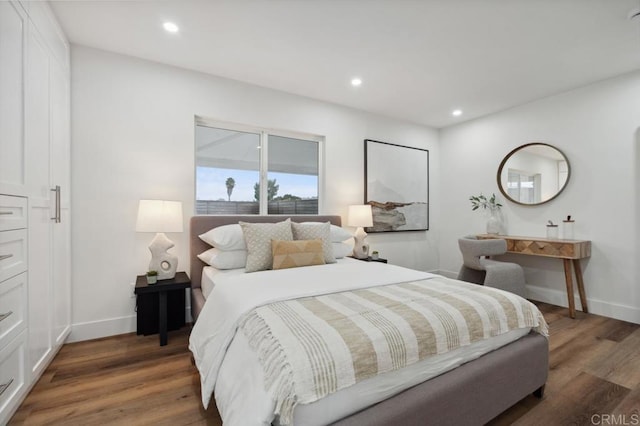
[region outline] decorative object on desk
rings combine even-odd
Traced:
[[[501,221],[499,215],[499,211],[502,206],[503,205],[498,202],[494,193],[488,200],[482,193],[478,196],[470,196],[469,200],[470,200],[472,207],[472,212],[481,208],[485,210],[489,209],[490,215],[486,225],[486,230],[487,234],[496,235],[500,234],[501,226]]]
[[[363,259],[368,257],[369,246],[365,241],[367,234],[362,227],[369,227],[373,225],[372,213],[372,209],[370,205],[351,205],[348,209],[348,218],[347,225],[357,227],[354,237],[355,241],[353,251],[353,256],[359,259]]]
[[[136,227],[136,232],[157,232],[149,247],[152,256],[148,269],[158,271],[158,279],[161,280],[174,278],[176,273],[178,262],[177,256],[167,252],[170,248],[174,247],[174,243],[166,237],[165,232],[183,232],[182,202],[177,201],[153,200],[140,200],[139,205]]]
[[[547,234],[547,238],[550,239],[558,239],[558,225],[553,223],[550,219],[546,226]]]
[[[373,224],[366,229],[367,232],[423,231],[429,228],[429,150],[398,145],[366,139],[364,148],[365,158],[365,203],[372,206]],[[390,167],[390,165],[399,165],[399,167]]]
[[[371,255],[371,259],[374,260],[378,260],[379,258],[379,252],[377,251],[373,251]]]
[[[149,284],[155,284],[157,281],[158,276],[158,272],[154,270],[149,270],[146,275],[148,285]]]
[[[563,239],[573,240],[574,238],[574,226],[575,220],[571,219],[571,215],[568,215],[566,220],[563,220],[563,228],[562,233],[563,235]]]
[[[570,165],[564,153],[555,147],[545,143],[535,142],[526,144],[516,148],[506,155],[499,167],[497,174],[497,181],[500,190],[507,200],[523,205],[539,205],[550,201],[559,195],[567,185],[571,171]]]

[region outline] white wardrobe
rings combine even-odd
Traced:
[[[64,342],[70,331],[71,296],[70,251],[70,78],[69,45],[47,2],[0,1],[0,424],[6,423]]]

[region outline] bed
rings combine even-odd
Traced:
[[[508,343],[494,343],[497,347],[480,356],[450,356],[455,360],[444,361],[456,367],[416,383],[421,363],[402,369],[397,375],[408,381],[396,391],[390,390],[393,386],[387,386],[382,393],[384,397],[368,395],[369,391],[360,386],[362,382],[306,406],[297,406],[294,417],[294,424],[381,425],[395,424],[414,425],[430,424],[445,425],[484,424],[532,392],[541,398],[548,373],[548,343],[546,337],[534,332],[526,332]],[[260,383],[248,375],[252,362],[246,360],[252,350],[240,336],[236,334],[219,372],[219,381],[215,387],[215,396],[223,420],[230,424],[265,424],[263,413],[273,409],[254,402],[263,397]],[[209,267],[196,256],[210,248],[198,236],[215,227],[244,221],[258,223],[280,222],[286,217],[275,216],[196,216],[191,218],[190,235],[190,251],[192,290],[192,312],[199,335],[191,338],[201,342],[210,339],[201,337],[205,322],[211,315],[200,317],[206,301],[202,288],[203,270]],[[329,222],[340,227],[340,216],[285,216],[296,222]],[[410,279],[419,272],[391,266],[375,271],[378,277],[393,272]],[[375,265],[350,259],[338,261],[337,266],[347,271]],[[196,362],[203,378],[207,375],[206,362],[194,351]],[[322,275],[331,265],[303,268],[315,271],[313,275]],[[252,400],[251,408],[237,405],[239,399]],[[208,402],[209,392],[205,388],[203,379],[203,399]],[[221,283],[232,278],[220,274],[217,278]],[[230,383],[235,387],[246,388],[232,391]],[[261,273],[243,275],[248,276],[260,277]],[[375,268],[384,268],[388,265],[376,264]],[[214,291],[208,298],[216,297]]]

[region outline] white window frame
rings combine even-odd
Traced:
[[[259,162],[260,166],[259,175],[260,196],[259,205],[259,216],[268,216],[268,140],[270,135],[316,142],[318,143],[318,215],[324,214],[325,176],[325,137],[321,135],[294,131],[254,126],[218,120],[195,115],[193,139],[194,143],[194,191],[193,195],[194,203],[194,213],[196,208],[197,178],[197,152],[195,149],[195,126],[201,126],[224,129],[232,131],[252,133],[259,135],[260,145],[260,158]]]

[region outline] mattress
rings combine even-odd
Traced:
[[[212,290],[215,286],[216,279],[219,280],[223,280],[230,276],[241,275],[245,273],[245,268],[232,269],[228,270],[221,270],[211,266],[207,266],[202,269],[201,287],[204,298],[207,299]],[[342,263],[358,262],[362,262],[352,258],[341,258],[337,259],[337,263],[344,264]]]
[[[256,292],[264,292],[261,300],[272,301],[290,293],[296,297],[343,290],[347,288],[371,286],[390,281],[397,282],[426,279],[435,275],[393,266],[363,262],[351,259],[343,259],[336,265],[327,265],[280,271],[268,271],[249,274],[242,272],[209,271],[203,274],[203,286],[205,275],[212,285],[220,287],[211,300],[205,304],[203,315],[195,325],[190,344],[200,372],[203,388],[203,403],[207,404],[211,392],[215,387],[215,397],[218,409],[225,425],[266,425],[279,420],[274,417],[274,403],[265,390],[262,366],[243,333],[233,333],[227,344],[221,337],[225,328],[234,327],[230,318],[245,308],[233,308],[231,313],[218,312],[238,303],[243,306],[249,306],[257,299]],[[529,334],[530,328],[524,328],[426,359],[411,366],[365,380],[310,404],[297,406],[294,415],[294,424],[315,425],[330,423],[385,399],[428,379],[443,373]],[[211,334],[203,329],[210,328],[202,325],[211,321],[220,325],[219,330]],[[219,348],[227,346],[226,354]],[[223,292],[233,288],[233,293]]]
[[[204,298],[207,299],[209,295],[215,286],[216,279],[220,280],[222,277],[226,277],[231,276],[245,274],[245,268],[226,270],[221,270],[211,266],[208,266],[203,268],[202,272],[201,287]]]

